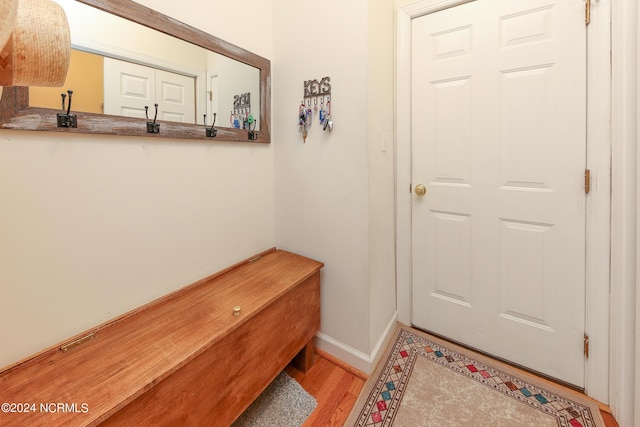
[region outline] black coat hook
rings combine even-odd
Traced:
[[[213,112],[213,122],[210,128],[206,128],[206,136],[212,138],[216,137],[217,133],[217,129],[214,128],[215,123],[217,114]],[[207,125],[206,114],[204,114],[204,123],[206,127]]]
[[[250,129],[248,133],[248,139],[253,141],[258,139],[258,134],[255,130],[257,123],[257,119],[254,119],[252,129],[250,123],[249,127],[250,125]]]
[[[62,103],[62,110],[65,111],[65,103],[68,93],[68,102],[66,106],[66,114],[62,113],[57,113],[57,126],[60,127],[73,128],[77,128],[77,116],[70,114],[73,91],[68,89],[67,94],[61,93]]]
[[[147,133],[158,134],[160,131],[160,124],[156,123],[158,112],[158,103],[154,104],[155,108],[155,115],[153,121],[153,122],[148,121],[147,124]],[[148,113],[148,106],[145,106],[145,113],[147,120],[149,120]]]

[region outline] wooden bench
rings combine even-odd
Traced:
[[[0,425],[42,426],[119,425],[145,426],[230,425],[293,358],[297,361],[299,369],[306,371],[312,362],[314,337],[320,326],[320,300],[319,279],[322,263],[285,251],[272,249],[253,258],[164,297],[35,356],[0,373],[0,403],[7,402],[18,412],[0,412]]]

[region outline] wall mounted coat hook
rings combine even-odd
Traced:
[[[68,90],[66,94],[61,94],[62,102],[62,110],[64,111],[66,107],[66,113],[57,113],[57,127],[72,128],[77,128],[77,116],[70,114],[72,98],[73,90]],[[67,94],[68,94],[68,103],[66,103]]]
[[[253,125],[250,129],[248,133],[248,139],[252,141],[257,140],[258,138],[258,134],[255,130],[257,122],[257,118],[253,120]]]
[[[215,123],[217,114],[213,112],[213,122],[210,128],[206,128],[206,136],[211,138],[215,138],[217,134],[217,129],[214,128]],[[204,114],[204,121],[206,127],[207,125],[206,114]]]
[[[158,134],[160,131],[160,124],[156,123],[158,112],[158,103],[154,104],[155,108],[155,115],[153,121],[153,122],[148,121],[147,124],[147,133]],[[147,120],[149,120],[148,113],[148,106],[145,106],[145,113]]]

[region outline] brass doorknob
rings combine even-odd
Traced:
[[[426,187],[422,184],[418,184],[417,186],[416,184],[415,191],[414,189],[416,195],[420,196],[424,196],[426,193]]]

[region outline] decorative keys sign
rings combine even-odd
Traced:
[[[325,77],[320,80],[320,83],[317,79],[315,80],[309,80],[304,82],[304,97],[307,98],[321,96],[327,96],[331,94],[331,90],[330,77]]]
[[[235,95],[234,98],[233,104],[235,109],[246,108],[251,108],[250,93],[244,93],[239,95]]]

